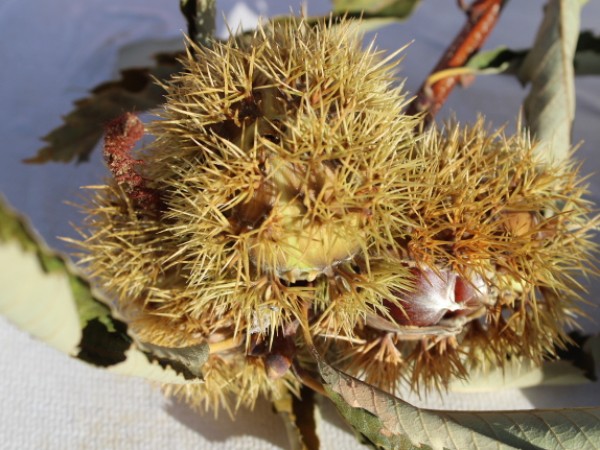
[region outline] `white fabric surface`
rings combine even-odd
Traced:
[[[118,69],[126,66],[142,42],[167,40],[170,47],[179,40],[185,27],[176,0],[78,0],[31,1],[1,0],[0,5],[0,131],[3,159],[0,168],[0,190],[16,208],[27,214],[52,247],[65,248],[56,237],[74,235],[69,223],[82,219],[64,200],[77,200],[79,186],[96,183],[107,174],[96,151],[90,163],[75,165],[51,164],[25,167],[20,160],[33,155],[41,145],[40,138],[61,123],[60,116],[70,111],[72,101],[82,97],[95,85],[118,75]],[[264,403],[255,413],[242,413],[235,423],[222,415],[218,420],[192,412],[185,406],[163,398],[158,389],[141,380],[108,374],[71,359],[35,341],[0,318],[0,449],[157,449],[161,448],[202,449],[270,449],[287,448],[283,425]],[[452,0],[425,0],[411,21],[377,31],[380,48],[394,49],[414,39],[402,64],[402,75],[408,78],[406,86],[413,93],[464,21]],[[491,394],[408,396],[415,404],[458,409],[492,409],[600,405],[600,390],[596,384],[588,386],[497,391]],[[440,117],[454,111],[463,120],[472,120],[479,110],[498,126],[507,123],[511,129],[525,92],[512,77],[479,78],[469,89],[455,91]],[[600,77],[577,80],[578,107],[573,142],[585,141],[577,156],[585,160],[584,173],[598,172],[600,168]],[[529,47],[541,18],[542,0],[509,3],[487,49],[503,43],[513,48]],[[285,14],[300,7],[298,0],[217,1],[220,16],[225,13],[233,29],[241,18],[251,27],[258,15]],[[362,448],[344,427],[331,408],[325,408],[321,448]],[[600,2],[592,0],[583,12],[583,28],[594,28],[600,34]],[[307,1],[309,14],[322,14],[329,10],[329,1]],[[586,330],[599,332],[599,309],[587,308],[597,321],[581,321]],[[589,180],[598,204],[600,187],[596,174]],[[596,279],[589,295],[590,301],[597,302],[600,286]],[[224,32],[222,19],[218,29]]]

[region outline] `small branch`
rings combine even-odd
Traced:
[[[500,15],[502,9],[508,0],[475,0],[467,9],[468,18],[467,22],[448,48],[433,70],[428,80],[436,73],[442,71],[463,66],[481,47],[493,29]],[[419,90],[416,97],[407,110],[407,114],[414,115],[422,112],[426,112],[424,119],[425,124],[430,123],[441,108],[452,90],[460,78],[459,76],[450,76],[430,84],[426,81]]]
[[[203,46],[210,46],[216,29],[216,0],[180,0],[180,8],[188,24],[188,35],[197,44]]]

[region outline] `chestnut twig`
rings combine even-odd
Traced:
[[[467,17],[467,22],[446,50],[431,73],[434,74],[440,71],[463,66],[481,47],[493,29],[507,0],[476,0],[466,9]],[[430,123],[441,108],[459,79],[459,76],[450,76],[430,84],[427,80],[421,86],[414,101],[409,106],[406,114],[413,115],[425,112],[423,120],[426,125]]]

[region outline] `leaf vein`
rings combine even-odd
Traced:
[[[552,426],[546,419],[543,414],[538,413],[534,411],[531,414],[536,417],[540,419],[546,426],[548,431],[554,436],[555,442],[559,445],[561,449],[566,449],[563,442],[562,441],[559,437],[559,436],[555,431]]]

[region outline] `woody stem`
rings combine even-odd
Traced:
[[[446,50],[432,71],[432,75],[441,71],[464,66],[474,54],[478,52],[493,29],[499,18],[502,9],[508,0],[476,0],[466,9],[467,15],[467,22]],[[407,114],[412,115],[425,112],[424,121],[426,125],[430,123],[443,105],[454,87],[459,80],[460,76],[451,76],[431,83],[425,81],[418,91],[416,97],[407,110]]]

